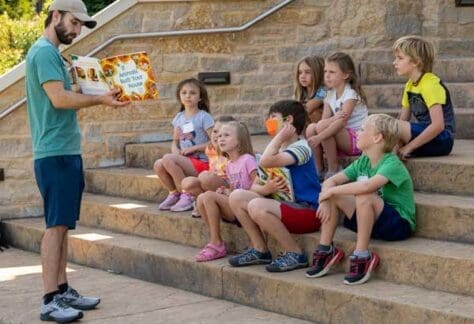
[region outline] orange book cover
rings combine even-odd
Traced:
[[[138,101],[150,99],[158,99],[159,95],[154,74],[152,70],[149,58],[146,52],[135,53],[113,56],[101,59],[90,57],[71,55],[71,59],[75,74],[76,81],[84,94],[99,95],[105,93],[114,87],[119,89],[120,91],[117,97],[118,101]]]

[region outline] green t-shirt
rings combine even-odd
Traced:
[[[71,81],[66,67],[57,47],[56,47],[45,38],[41,37],[33,44],[28,53],[26,59],[26,83],[27,105],[33,148],[34,160],[51,156],[68,155],[81,154],[81,145],[80,130],[76,115],[75,109],[55,109],[43,88],[42,85],[49,81],[62,81],[66,90],[71,90]]]
[[[388,183],[381,187],[378,191],[379,196],[399,213],[401,217],[409,222],[412,232],[416,227],[415,213],[414,190],[412,180],[408,171],[398,157],[391,153],[386,153],[380,160],[378,164],[373,168],[371,167],[370,160],[365,154],[349,165],[344,171],[345,175],[349,178],[351,182],[366,180],[378,174],[388,179]]]

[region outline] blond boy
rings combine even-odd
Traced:
[[[403,94],[400,128],[401,146],[398,151],[400,158],[405,159],[411,156],[439,156],[448,155],[451,151],[454,143],[455,125],[455,118],[449,92],[445,86],[435,74],[431,73],[434,59],[434,50],[432,44],[419,36],[406,36],[397,40],[393,46],[395,58],[393,64],[398,74],[408,78]],[[417,122],[409,122],[412,114]]]
[[[398,157],[391,152],[399,139],[399,131],[398,122],[395,118],[382,114],[375,114],[368,117],[358,134],[357,146],[364,154],[343,171],[324,181],[319,198],[320,204],[316,216],[322,221],[320,243],[313,255],[312,267],[307,271],[306,276],[312,278],[324,276],[330,268],[344,257],[344,253],[339,249],[333,246],[333,237],[339,221],[339,210],[345,214],[344,226],[357,233],[357,241],[355,250],[350,257],[350,270],[344,278],[344,283],[352,285],[366,282],[380,261],[377,254],[368,250],[370,238],[386,240],[402,240],[408,238],[415,229],[415,210],[413,184],[408,171]]]

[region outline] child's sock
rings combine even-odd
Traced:
[[[317,251],[323,252],[328,254],[332,253],[333,249],[332,244],[330,245],[325,245],[319,244],[317,249],[319,250]]]
[[[367,258],[371,255],[370,254],[368,250],[354,250],[353,255],[357,256],[359,258]]]
[[[45,305],[51,302],[56,294],[59,294],[59,291],[57,290],[52,292],[51,292],[44,295],[43,298],[43,302]]]
[[[60,294],[62,294],[68,290],[68,284],[66,281],[65,283],[58,285],[58,289]]]

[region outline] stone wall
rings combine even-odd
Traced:
[[[97,55],[99,57],[144,50],[149,53],[158,82],[161,99],[123,108],[92,107],[78,112],[82,130],[85,166],[89,168],[124,164],[124,145],[128,143],[167,140],[171,133],[170,120],[178,110],[174,92],[178,81],[205,71],[231,71],[231,85],[209,87],[212,114],[234,114],[248,122],[253,132],[262,132],[263,115],[273,101],[292,97],[295,64],[302,57],[309,54],[325,55],[336,50],[349,52],[357,62],[392,62],[390,47],[395,38],[407,34],[421,34],[433,40],[443,55],[471,56],[474,49],[474,8],[454,8],[454,0],[431,1],[385,0],[298,0],[244,32],[236,33],[138,39],[115,42]],[[205,0],[201,1],[140,1],[68,49],[66,53],[85,54],[115,35],[130,33],[239,26],[280,1],[274,0]],[[0,217],[33,215],[41,212],[39,198],[33,176],[31,147],[25,106],[0,121],[0,167],[5,169],[6,181],[0,182]],[[0,93],[0,110],[24,97],[24,83],[22,79]]]

